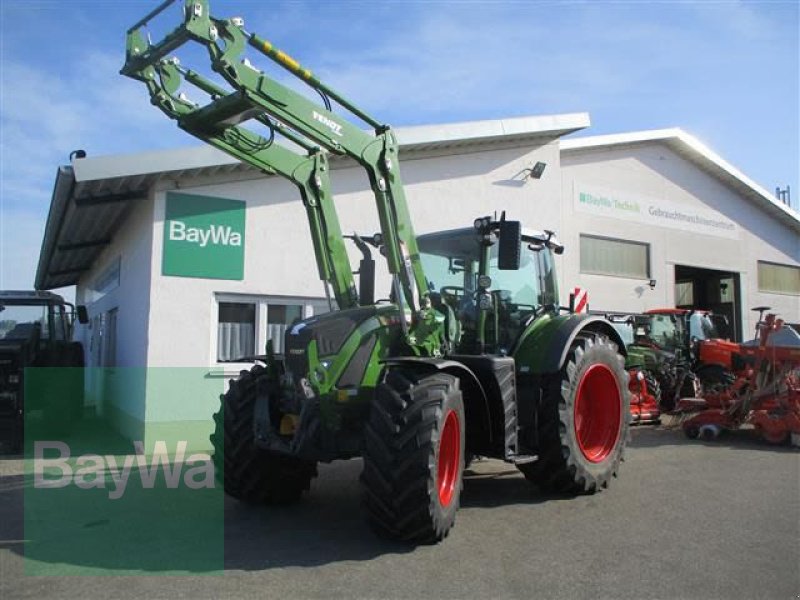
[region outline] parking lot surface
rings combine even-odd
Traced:
[[[247,507],[229,499],[225,502],[225,571],[223,575],[160,576],[140,571],[124,577],[32,577],[23,575],[25,536],[22,520],[24,482],[21,460],[0,456],[0,598],[336,598],[749,598],[797,599],[800,588],[800,450],[768,446],[755,441],[745,430],[713,442],[688,441],[679,431],[648,427],[636,429],[620,474],[609,489],[591,497],[565,498],[542,495],[522,478],[513,466],[496,461],[478,461],[467,471],[461,509],[451,535],[441,545],[416,547],[379,540],[364,523],[359,508],[359,460],[323,465],[310,493],[299,506],[276,509]]]

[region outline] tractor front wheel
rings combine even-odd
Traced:
[[[627,388],[627,374],[623,368],[624,362],[615,345],[604,336],[582,333],[572,343],[563,367],[558,373],[544,378],[537,420],[538,426],[538,461],[517,465],[525,477],[545,491],[570,494],[593,493],[608,486],[612,477],[616,476],[628,437],[630,410],[630,398]]]
[[[458,379],[451,375],[439,372],[420,373],[402,369],[391,369],[377,388],[365,433],[364,468],[361,476],[364,508],[370,525],[381,535],[421,543],[437,542],[445,537],[453,526],[460,499],[465,453],[465,420],[463,402]]]
[[[227,494],[247,503],[256,504],[289,504],[299,500],[303,492],[309,489],[311,479],[317,475],[315,462],[269,452],[256,446],[254,432],[254,410],[259,383],[266,379],[267,371],[258,364],[249,371],[242,371],[238,380],[231,380],[228,392],[221,396],[221,410],[214,414],[215,430],[210,439],[214,448],[213,458],[217,477],[222,483]]]

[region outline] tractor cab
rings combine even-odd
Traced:
[[[506,354],[528,324],[541,314],[556,311],[559,301],[553,254],[561,252],[562,248],[549,232],[527,231],[520,233],[517,241],[519,254],[518,266],[505,264],[503,245],[498,238],[504,236],[503,232],[488,234],[476,226],[418,236],[418,246],[433,305],[455,320],[460,331],[454,350],[458,353],[470,354],[482,352]],[[484,335],[481,341],[482,321]]]

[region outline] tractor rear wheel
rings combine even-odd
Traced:
[[[254,434],[254,412],[258,383],[267,378],[267,371],[258,364],[249,371],[242,371],[238,380],[231,380],[228,392],[220,397],[221,405],[220,411],[214,414],[215,430],[210,438],[214,448],[214,461],[217,478],[222,482],[226,493],[245,502],[255,504],[289,504],[299,500],[303,492],[309,489],[311,479],[317,475],[315,462],[269,452],[256,446]]]
[[[457,377],[441,372],[422,373],[401,369],[391,369],[377,388],[365,433],[364,468],[361,477],[364,508],[370,525],[381,535],[421,543],[436,542],[446,537],[453,525],[461,494],[465,449],[465,421],[462,395]]]
[[[538,418],[538,461],[517,465],[525,477],[545,491],[572,494],[593,493],[608,486],[612,477],[616,476],[628,437],[630,412],[630,403],[624,361],[615,344],[603,336],[585,333],[578,336],[570,346],[565,363],[560,372],[544,378]]]

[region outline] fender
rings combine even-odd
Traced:
[[[473,392],[473,396],[477,394],[476,405],[482,407],[482,419],[487,426],[486,430],[491,444],[492,440],[492,420],[488,397],[477,375],[469,368],[461,362],[439,358],[419,357],[395,357],[381,362],[388,367],[395,366],[403,366],[420,369],[427,369],[446,372],[458,377],[461,381],[467,384],[465,387]]]
[[[544,316],[534,321],[520,337],[511,352],[519,366],[518,371],[534,374],[556,373],[563,367],[571,345],[580,332],[587,331],[606,336],[615,344],[622,355],[627,357],[627,351],[619,334],[608,321],[601,317],[582,314],[572,314],[560,316]]]

